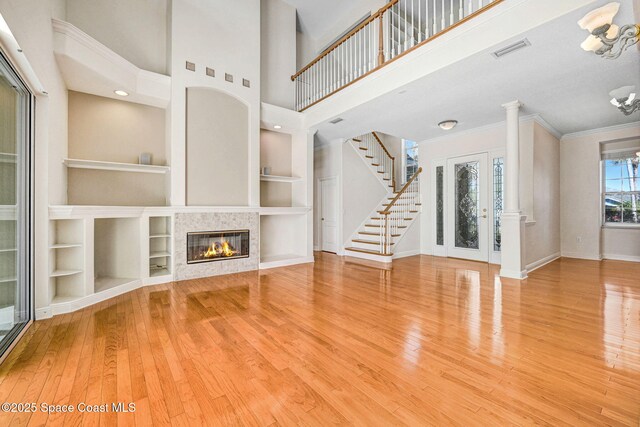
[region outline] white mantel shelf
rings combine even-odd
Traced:
[[[260,179],[261,181],[272,182],[295,182],[300,181],[303,179],[299,177],[286,176],[268,175],[260,175]]]
[[[170,171],[170,167],[168,166],[148,165],[100,161],[77,159],[64,159],[63,162],[67,167],[72,168],[83,169],[102,170],[139,173],[145,173],[164,174]]]
[[[244,213],[248,212],[259,213],[266,208],[241,206],[227,206],[223,207],[209,206],[155,206],[151,207],[129,206],[100,206],[78,205],[54,205],[49,207],[49,215],[50,219],[91,218],[125,218],[147,216],[163,216],[172,215],[176,213]]]
[[[302,215],[306,214],[310,212],[312,208],[310,207],[261,207],[260,210],[260,216],[275,215]]]

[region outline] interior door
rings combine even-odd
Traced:
[[[488,247],[488,229],[489,225],[487,197],[488,193],[488,182],[487,153],[473,155],[449,159],[447,164],[448,224],[447,254],[451,257],[487,262],[489,254]]]
[[[321,210],[321,250],[334,253],[338,253],[338,216],[337,177],[321,179]]]

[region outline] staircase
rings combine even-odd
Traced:
[[[417,217],[421,209],[419,176],[422,171],[421,167],[398,191],[395,180],[395,159],[388,151],[376,133],[372,132],[357,138],[353,138],[350,142],[359,153],[361,157],[367,164],[370,170],[388,190],[384,198],[363,222],[350,239],[350,246],[345,248],[345,255],[354,257],[383,262],[391,262],[394,254],[393,249],[402,239],[411,224]]]

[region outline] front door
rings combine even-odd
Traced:
[[[321,202],[321,250],[334,253],[338,253],[338,211],[337,178],[333,177],[320,180]]]
[[[473,155],[449,159],[447,165],[448,221],[448,243],[447,256],[487,262],[489,254],[488,245],[488,229],[489,225],[487,197],[488,193],[488,184],[487,153]]]

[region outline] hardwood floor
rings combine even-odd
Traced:
[[[534,272],[526,282],[499,280],[495,265],[421,256],[394,261],[392,271],[347,262],[333,255],[317,254],[317,263],[144,288],[75,313],[36,322],[0,368],[0,402],[61,404],[135,402],[134,413],[5,413],[0,413],[0,425],[201,425],[325,425],[332,424],[385,425],[638,425],[640,418],[640,264],[610,261],[601,262],[561,259]]]

